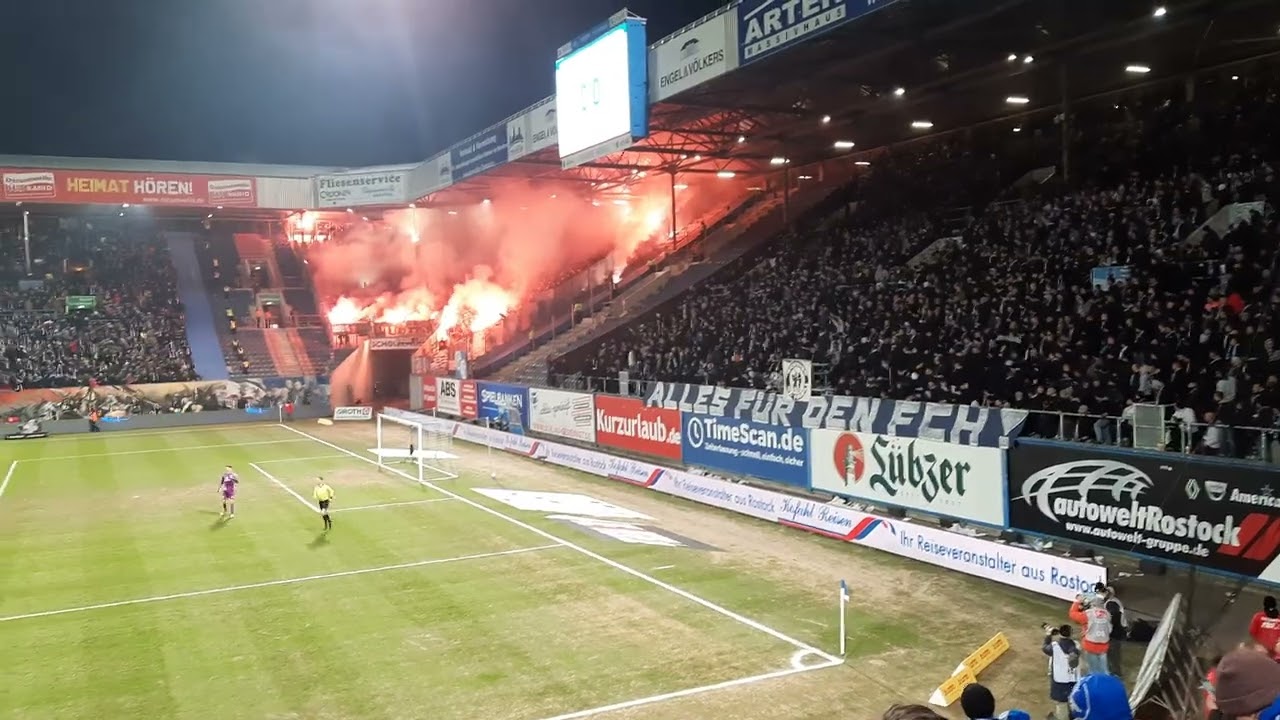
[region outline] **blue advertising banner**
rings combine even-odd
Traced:
[[[896,0],[742,0],[737,7],[738,39],[741,65],[745,65],[835,28],[857,18],[893,4]]]
[[[519,420],[519,427],[527,427],[529,423],[528,396],[527,387],[481,381],[477,383],[478,398],[477,417],[481,420],[497,421],[503,419],[504,414],[510,414],[509,421]]]
[[[684,463],[734,474],[740,474],[800,487],[808,487],[809,478],[808,431],[803,428],[779,427],[715,416],[687,413],[683,415],[682,452]]]
[[[455,183],[465,178],[479,174],[508,161],[508,147],[507,124],[503,122],[482,131],[451,147],[449,153],[452,170],[451,179]]]
[[[1027,411],[907,401],[886,400],[843,396],[815,396],[798,399],[767,391],[713,386],[655,382],[645,399],[646,405],[720,417],[728,421],[743,420],[760,424],[796,428],[824,428],[999,448],[1002,438],[1013,438],[1018,435],[1027,417]]]

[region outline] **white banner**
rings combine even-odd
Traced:
[[[439,411],[456,416],[461,416],[461,394],[460,381],[455,378],[449,378],[437,377],[436,382],[437,393],[436,406]]]
[[[426,338],[421,336],[401,336],[397,337],[372,338],[368,342],[369,350],[373,351],[394,350],[416,350],[426,342]]]
[[[732,25],[737,15],[727,12],[695,26],[667,39],[649,51],[649,79],[651,100],[656,103],[724,74],[737,67],[737,52],[736,33]]]
[[[380,171],[318,176],[315,180],[316,184],[317,206],[321,208],[342,208],[369,205],[398,205],[410,201],[406,196],[409,167],[399,167]]]
[[[453,184],[453,176],[450,153],[446,151],[436,159],[437,184],[435,189],[439,190],[449,187]]]
[[[599,452],[532,439],[457,422],[453,433],[458,439],[509,451],[557,465],[626,483],[850,543],[1068,601],[1108,580],[1105,567],[901,520],[893,520],[852,509],[720,479],[693,474]],[[385,413],[416,422],[439,422],[434,418],[390,408]]]
[[[891,506],[1004,528],[1007,513],[1005,471],[1002,450],[894,436],[815,429],[810,432],[811,484],[813,489],[884,506]]]
[[[805,399],[812,396],[812,361],[797,359],[783,359],[781,363],[781,373],[783,386],[782,394],[787,397],[795,399]]]
[[[373,408],[368,406],[340,406],[334,408],[332,419],[336,421],[365,421],[372,420],[373,416]]]
[[[530,113],[525,112],[507,121],[507,160],[510,162],[529,154],[528,136],[530,131]]]
[[[593,444],[596,440],[594,420],[594,396],[590,394],[569,392],[537,388],[531,388],[529,392],[530,406],[530,430],[534,432],[550,434]]]
[[[532,154],[541,150],[558,145],[558,122],[554,96],[528,110],[529,131],[527,142],[527,153]]]

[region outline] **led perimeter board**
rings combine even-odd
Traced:
[[[607,22],[560,48],[555,65],[558,146],[563,168],[571,168],[624,149],[648,135],[648,56],[645,21],[630,15],[623,9]]]

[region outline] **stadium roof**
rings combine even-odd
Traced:
[[[557,151],[548,149],[462,181],[432,197],[445,202],[472,200],[499,192],[510,180],[580,181],[602,188],[623,184],[640,172],[772,174],[822,160],[869,157],[875,149],[988,123],[1007,123],[1011,131],[1025,122],[1050,122],[1061,111],[1065,85],[1073,103],[1184,79],[1190,75],[1241,66],[1280,53],[1280,5],[1270,0],[1176,0],[1162,4],[1095,0],[905,0],[758,62],[751,63],[653,106],[650,137],[633,148],[571,170],[561,170]]]

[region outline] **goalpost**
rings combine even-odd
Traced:
[[[429,418],[424,422],[415,422],[378,413],[376,417],[377,446],[369,451],[376,455],[380,473],[388,464],[405,464],[414,467],[413,473],[419,483],[455,479],[460,476],[452,469],[459,456],[453,453],[452,423]]]

